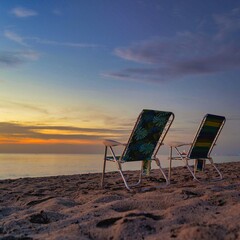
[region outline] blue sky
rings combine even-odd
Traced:
[[[240,61],[240,1],[206,0],[201,1],[189,0],[180,1],[142,0],[102,1],[92,0],[12,1],[1,1],[0,14],[0,110],[1,114],[0,131],[0,151],[5,152],[102,152],[101,139],[106,138],[126,140],[139,113],[143,108],[173,111],[176,117],[167,140],[191,141],[203,116],[207,113],[217,114],[226,116],[227,122],[215,152],[219,154],[239,154],[240,132],[239,128],[240,118],[239,97],[240,83],[239,79]]]

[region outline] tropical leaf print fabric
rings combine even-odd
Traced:
[[[151,160],[154,150],[165,127],[169,119],[172,114],[171,112],[158,111],[152,110],[143,110],[134,129],[130,139],[128,143],[127,148],[122,158],[123,161],[132,161],[147,160]]]

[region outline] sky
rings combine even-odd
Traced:
[[[240,155],[240,93],[240,0],[234,0],[123,0],[119,1],[105,0],[100,1],[96,0],[0,0],[0,152],[5,153],[103,153],[102,139],[127,140],[139,113],[144,109],[171,111],[175,114],[175,119],[165,141],[179,141],[188,142],[192,140],[204,115],[210,113],[225,116],[227,120],[215,150],[218,155]],[[162,151],[168,151],[167,147]]]

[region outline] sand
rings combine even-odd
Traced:
[[[214,240],[229,239],[240,239],[240,162],[237,163],[225,163],[217,165],[224,176],[224,180],[216,182],[208,182],[200,183],[193,181],[188,171],[182,167],[174,168],[172,184],[166,187],[163,182],[158,180],[158,173],[156,169],[151,173],[151,177],[145,177],[141,186],[130,192],[124,188],[120,175],[116,172],[107,174],[106,189],[99,188],[101,174],[91,174],[34,178],[25,178],[13,180],[0,180],[0,239],[91,239],[209,239]],[[129,172],[131,179],[137,180],[137,172]],[[207,170],[206,181],[211,171]],[[160,186],[160,188],[153,187]]]

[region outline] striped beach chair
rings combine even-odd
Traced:
[[[127,144],[123,144],[119,142],[111,140],[104,140],[103,143],[105,145],[105,149],[103,169],[102,180],[101,184],[104,188],[104,180],[105,174],[106,162],[114,162],[120,174],[127,189],[131,190],[130,186],[136,186],[141,183],[143,171],[143,167],[145,166],[149,167],[149,164],[151,160],[155,161],[167,183],[169,182],[162,168],[161,167],[159,159],[157,158],[157,154],[170,127],[174,119],[174,114],[171,112],[151,110],[144,109],[140,114],[136,122]],[[128,184],[122,170],[122,164],[129,162],[134,162],[137,161],[142,161],[142,166],[140,172],[139,180],[136,184],[132,185],[128,185]],[[116,156],[113,148],[120,145],[124,146],[124,150],[120,156]]]
[[[214,163],[212,157],[210,157],[213,148],[216,144],[216,142],[226,121],[225,117],[209,114],[207,114],[203,119],[192,143],[187,143],[173,142],[169,144],[170,148],[170,154],[169,158],[170,162],[168,178],[170,182],[172,165],[172,160],[182,160],[185,164],[185,165],[192,175],[194,179],[199,181],[196,176],[197,171],[204,171],[206,160],[209,160],[211,164],[217,172],[219,176],[219,181],[223,178],[221,173]],[[181,153],[181,147],[185,146],[189,145],[190,147],[187,153],[185,151]],[[188,163],[189,160],[195,160],[194,165],[194,169],[191,168]],[[173,149],[176,149],[177,156],[173,156]]]

